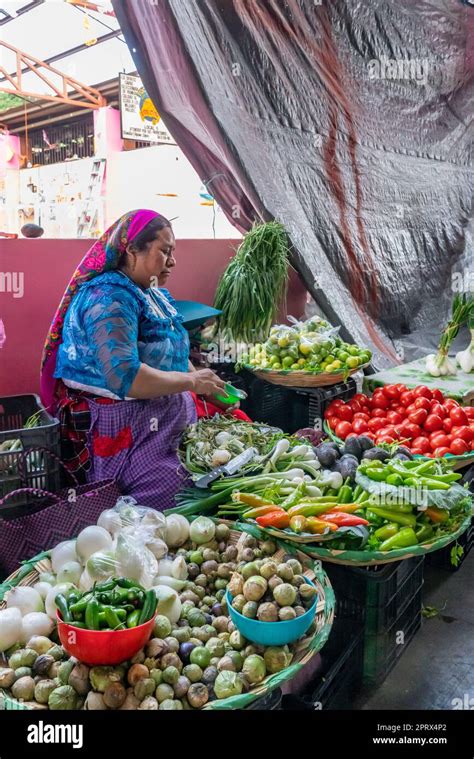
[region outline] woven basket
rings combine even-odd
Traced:
[[[272,384],[296,388],[330,386],[338,383],[347,381],[347,378],[367,365],[362,365],[354,369],[344,373],[341,372],[337,373],[314,373],[296,370],[290,371],[258,370],[249,366],[245,366],[260,379]]]
[[[290,551],[300,560],[304,567],[304,575],[312,580],[317,589],[318,597],[315,620],[316,629],[314,633],[301,639],[291,647],[293,658],[290,666],[275,674],[267,676],[260,684],[247,693],[225,699],[210,702],[204,708],[210,710],[239,709],[247,707],[250,703],[266,694],[297,674],[324,645],[330,633],[334,617],[335,599],[333,590],[326,574],[320,567],[313,570],[313,563],[309,557],[299,552]],[[14,573],[5,581],[4,585],[13,584],[32,585],[38,581],[39,573],[51,571],[51,565],[48,558],[43,558],[17,583],[17,577],[21,570]],[[11,710],[36,709],[31,703],[21,703],[9,696],[7,692],[3,692],[4,710]],[[238,546],[243,546],[246,536],[240,531],[232,530],[230,542]],[[274,556],[281,561],[287,552],[284,548],[280,548]],[[0,609],[5,608],[5,602],[0,602]]]
[[[421,556],[441,549],[454,542],[465,532],[469,529],[471,522],[471,514],[467,513],[458,529],[453,533],[423,544],[406,548],[395,549],[389,552],[375,551],[336,550],[313,545],[313,537],[309,541],[300,535],[292,536],[283,530],[272,528],[261,528],[253,524],[242,524],[241,529],[260,539],[268,537],[277,540],[280,546],[286,546],[287,550],[291,550],[290,546],[295,550],[298,545],[299,553],[316,560],[351,566],[372,566],[385,564]]]

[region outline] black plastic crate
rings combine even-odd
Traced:
[[[250,377],[248,381],[249,403],[248,412],[253,420],[262,422],[279,427],[286,432],[293,433],[304,427],[312,427],[321,428],[325,409],[333,399],[349,400],[356,392],[356,384],[354,378],[349,378],[347,383],[339,383],[328,387],[310,388],[290,388],[272,384],[258,378],[247,372]]]
[[[364,649],[364,639],[362,626],[359,620],[348,626],[346,620],[336,618],[329,639],[320,653],[321,664],[315,677],[303,692],[283,696],[282,705],[283,709],[326,710],[351,709],[354,698],[359,691],[361,686]]]
[[[323,564],[333,587],[336,598],[336,615],[348,620],[363,617],[366,635],[376,634],[387,630],[400,615],[413,595],[422,587],[423,581],[424,557],[417,557],[397,562],[370,567],[351,567],[328,563]]]
[[[54,492],[60,488],[60,476],[58,459],[60,451],[59,421],[50,415],[42,406],[37,396],[33,394],[14,396],[0,397],[0,445],[7,440],[21,440],[21,446],[17,451],[0,451],[0,498],[21,487],[37,488]],[[27,505],[29,496],[13,496],[8,502],[9,507]],[[24,429],[24,425],[29,417],[39,412],[40,424],[35,427]]]
[[[431,566],[453,572],[459,570],[463,564],[474,544],[474,526],[472,521],[470,527],[455,541],[444,548],[434,552],[427,554],[426,558],[427,562]],[[456,557],[454,564],[452,559],[453,553],[460,546],[463,550],[462,555]]]
[[[408,602],[400,615],[393,623],[389,629],[381,633],[373,635],[365,634],[364,639],[363,675],[362,682],[365,688],[372,688],[383,682],[418,630],[421,624],[422,600],[422,587],[420,587]]]

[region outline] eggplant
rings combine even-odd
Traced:
[[[350,454],[355,456],[358,461],[360,461],[362,454],[362,448],[359,441],[358,437],[350,437],[345,441],[344,450],[343,454]]]
[[[403,446],[399,446],[397,450],[397,454],[401,453],[405,455],[408,460],[412,460],[414,458],[412,453],[407,447],[402,445]]]
[[[392,459],[396,460],[407,461],[411,459],[405,454],[406,453],[396,451],[398,452],[396,454],[392,456]]]
[[[382,448],[377,447],[373,447],[373,448],[364,452],[362,457],[365,461],[366,459],[371,460],[377,459],[381,461],[385,461],[390,458],[390,453]]]
[[[340,455],[338,450],[336,454],[336,452],[330,443],[322,443],[314,449],[317,457],[320,463],[323,467],[330,468],[334,465],[336,461]]]
[[[363,452],[371,449],[375,447],[375,443],[370,439],[372,438],[362,435],[358,437],[359,446],[360,445]]]
[[[339,471],[344,480],[350,478],[352,482],[355,478],[356,473],[359,463],[355,458],[351,456],[340,458],[342,459],[336,463],[340,464],[338,470]]]

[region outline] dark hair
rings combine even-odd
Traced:
[[[41,237],[44,232],[43,228],[36,224],[32,223],[28,223],[22,226],[21,231],[22,235],[27,238],[34,238]]]
[[[170,222],[163,216],[160,215],[150,221],[137,236],[133,239],[132,244],[138,251],[143,251],[148,243],[155,240],[158,232],[167,227],[171,227]]]

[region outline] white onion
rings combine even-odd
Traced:
[[[39,612],[44,611],[44,604],[41,595],[33,588],[29,586],[19,586],[9,591],[5,594],[5,597],[7,608],[17,607],[23,615],[33,612]]]
[[[33,636],[43,636],[48,637],[51,633],[54,627],[54,623],[46,613],[40,612],[32,612],[24,616],[22,622],[22,633],[21,642],[25,643],[30,640]]]
[[[112,547],[112,538],[108,531],[101,526],[92,525],[83,529],[78,535],[76,543],[76,551],[84,564],[91,555],[100,551],[109,551]]]
[[[165,539],[168,546],[173,547],[179,547],[185,543],[189,536],[189,523],[187,519],[181,515],[177,514],[172,514],[166,518],[166,530]]]
[[[46,582],[41,582],[41,581],[36,583],[33,587],[40,595],[43,600],[46,598],[47,594],[52,586],[50,583]]]
[[[158,600],[157,610],[158,614],[162,614],[168,618],[172,624],[176,623],[180,617],[181,611],[181,602],[176,591],[167,586],[158,585],[153,588]]]
[[[58,544],[51,552],[51,558],[52,568],[55,573],[57,573],[63,564],[70,561],[77,561],[76,546],[76,541],[70,540]]]
[[[101,513],[97,522],[97,526],[104,528],[106,530],[113,536],[122,529],[122,522],[121,518],[119,514],[116,510],[112,509],[107,509]]]
[[[54,621],[56,620],[56,606],[55,599],[58,594],[64,594],[74,587],[71,583],[62,583],[64,584],[59,584],[51,588],[47,595],[45,604],[46,612],[50,618]]]
[[[82,568],[80,564],[76,561],[68,561],[61,566],[57,574],[57,582],[62,583],[69,582],[75,585],[78,583],[82,572]]]
[[[0,610],[0,651],[4,651],[20,641],[22,630],[22,616],[20,610],[15,607]]]
[[[158,563],[158,570],[157,574],[160,576],[172,576],[173,560],[168,558],[162,558]]]

